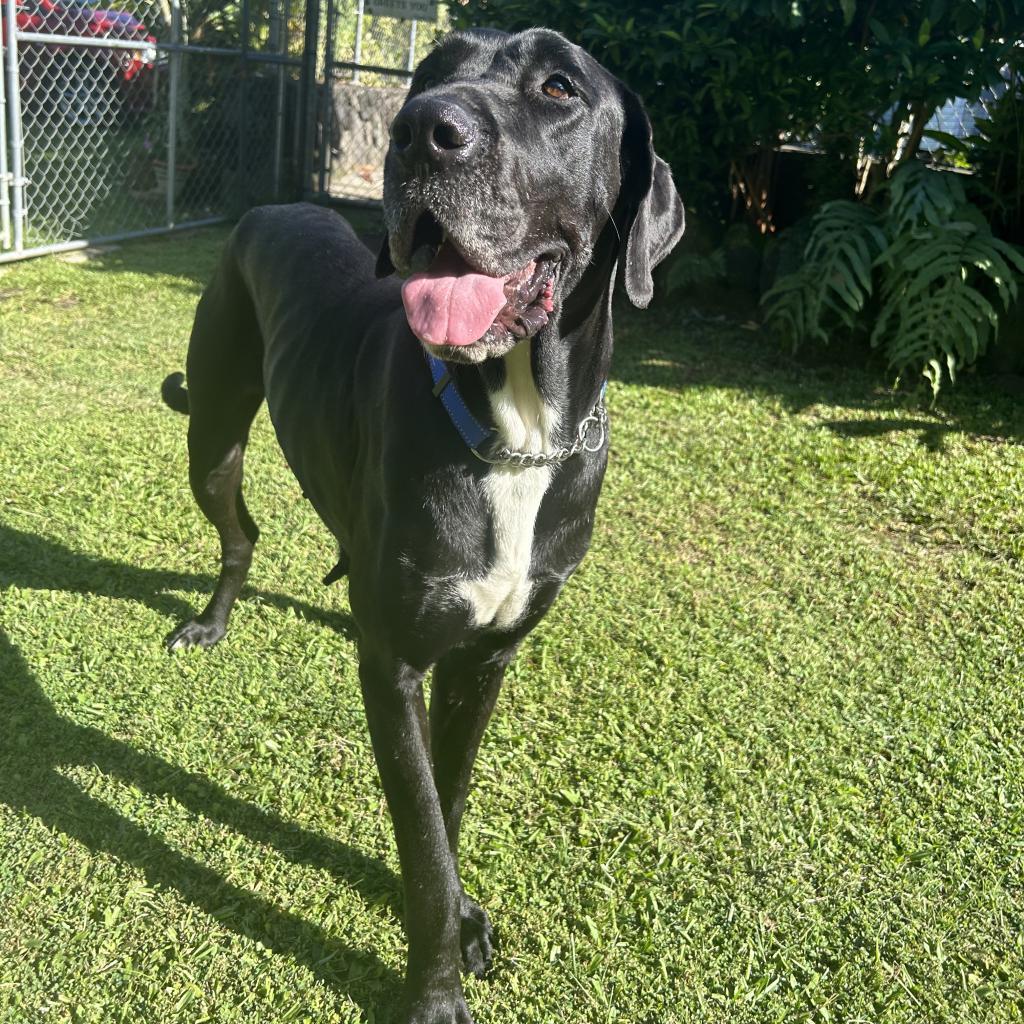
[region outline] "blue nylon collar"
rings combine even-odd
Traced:
[[[493,431],[482,426],[470,411],[460,393],[445,363],[423,349],[434,384],[433,393],[441,402],[447,412],[452,423],[468,447],[476,453],[486,441],[491,439]]]
[[[434,383],[433,393],[441,402],[456,430],[473,455],[482,461],[493,464],[511,464],[521,466],[558,464],[582,451],[598,451],[604,445],[607,435],[607,415],[603,404],[608,380],[602,384],[597,402],[587,417],[577,427],[577,437],[572,446],[552,453],[536,452],[515,452],[506,448],[493,452],[482,447],[494,438],[495,431],[481,425],[468,408],[446,364],[421,347]],[[596,447],[588,447],[587,431],[596,424],[601,434]]]

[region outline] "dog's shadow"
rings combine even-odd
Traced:
[[[230,882],[210,868],[180,852],[81,790],[64,772],[77,764],[93,767],[156,796],[172,798],[190,812],[221,823],[260,844],[267,845],[292,862],[328,871],[342,884],[358,891],[368,904],[397,906],[401,887],[394,873],[357,849],[302,828],[233,795],[210,779],[59,715],[44,694],[25,659],[0,628],[0,715],[7,738],[0,746],[0,802],[84,844],[90,850],[108,854],[139,869],[151,885],[172,889],[234,932],[305,964],[317,977],[346,993],[365,1010],[396,999],[400,978],[371,953],[342,944],[319,927]],[[165,589],[210,591],[213,581],[208,577],[136,568],[114,561],[75,552],[58,543],[0,524],[0,595],[8,587],[57,590],[133,600],[180,620],[195,610]],[[351,619],[279,595],[255,591],[267,604],[293,608],[299,615],[350,636],[355,632]]]

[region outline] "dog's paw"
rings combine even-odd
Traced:
[[[203,624],[193,619],[180,626],[166,637],[166,649],[171,652],[181,649],[197,646],[207,648],[217,643],[225,635],[225,628],[219,624]]]
[[[475,1024],[461,993],[428,997],[413,1001],[401,1019],[402,1024]]]
[[[464,972],[472,974],[478,978],[482,978],[491,970],[493,954],[496,947],[496,938],[494,929],[486,912],[474,901],[463,895],[461,909],[460,941]]]

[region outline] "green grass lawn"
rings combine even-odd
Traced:
[[[499,924],[503,944],[492,981],[466,984],[479,1024],[746,1022],[1005,1022],[1024,1018],[1023,411],[969,379],[934,412],[854,369],[796,367],[771,340],[722,321],[658,313],[623,315],[610,397],[612,456],[592,552],[547,619],[522,647],[481,753],[464,836],[464,879]],[[227,639],[211,652],[163,653],[163,635],[207,598],[216,566],[217,541],[187,491],[184,420],[160,405],[159,381],[182,364],[193,307],[225,235],[221,230],[126,246],[84,263],[34,261],[0,271],[0,1018],[3,1023],[388,1022],[395,1011],[404,956],[397,860],[362,714],[345,587],[321,588],[334,548],[289,474],[261,413],[248,462],[247,499],[264,535]]]

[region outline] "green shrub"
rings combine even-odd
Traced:
[[[718,283],[725,279],[725,250],[720,247],[706,253],[683,249],[672,254],[667,262],[667,267],[662,276],[666,294],[672,295]]]
[[[773,173],[770,164],[758,159],[789,138],[813,138],[822,150],[851,169],[836,180],[867,180],[853,171],[868,156],[884,171],[913,156],[925,122],[933,110],[952,97],[976,98],[985,86],[995,83],[1020,34],[1016,4],[986,0],[913,0],[884,4],[871,0],[635,0],[465,0],[450,7],[453,23],[464,26],[488,25],[513,31],[539,25],[557,29],[585,47],[641,95],[650,113],[660,154],[669,161],[687,205],[730,220],[735,194],[749,199],[748,215],[766,229],[771,223]]]
[[[967,200],[958,176],[929,169],[916,162],[902,167],[890,183],[887,207],[880,213],[845,199],[824,205],[815,217],[801,268],[780,278],[762,298],[768,324],[790,339],[795,347],[808,342],[827,343],[834,331],[870,330],[870,345],[883,351],[890,367],[898,372],[917,371],[926,376],[936,396],[945,378],[954,381],[957,370],[976,361],[994,338],[999,327],[998,304],[1006,310],[1017,297],[1017,277],[1024,274],[1024,257],[1012,246],[995,237],[981,212]]]
[[[1018,87],[1008,89],[999,101],[988,108],[989,117],[978,121],[979,135],[967,141],[963,148],[965,161],[974,173],[971,190],[983,212],[1002,237],[1024,243],[1024,89],[1020,84],[1024,79],[1024,56],[1016,64],[1012,80]]]
[[[838,200],[824,205],[814,218],[811,235],[804,251],[805,259],[799,269],[781,277],[762,299],[769,323],[792,341],[794,348],[807,341],[828,342],[830,335],[838,326],[853,330],[872,293],[872,269],[876,260],[886,246],[886,237],[873,211],[849,200]]]

